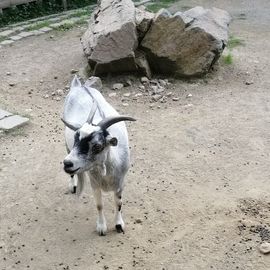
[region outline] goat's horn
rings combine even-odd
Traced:
[[[135,121],[137,120],[131,117],[125,116],[112,116],[114,117],[110,117],[106,118],[99,122],[98,126],[102,129],[105,130],[111,126],[112,125],[118,122],[123,121]]]
[[[97,101],[95,100],[93,100],[93,102],[91,110],[88,117],[87,122],[88,124],[92,124],[93,119],[98,106],[97,105]]]
[[[74,131],[75,131],[81,128],[81,126],[77,124],[70,123],[65,120],[62,118],[61,119],[66,126]]]

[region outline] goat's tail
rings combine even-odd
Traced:
[[[77,174],[76,176],[78,180],[77,185],[76,193],[79,197],[83,191],[86,179],[84,178],[86,178],[86,174],[84,173],[79,173],[81,174]]]

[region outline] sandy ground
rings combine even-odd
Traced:
[[[89,184],[81,198],[66,193],[68,178],[62,170],[62,161],[65,155],[63,139],[63,125],[60,120],[64,98],[60,101],[42,98],[46,94],[65,87],[72,78],[70,71],[85,66],[85,61],[79,41],[83,29],[74,29],[69,32],[30,38],[16,43],[12,46],[0,49],[0,107],[30,116],[31,123],[19,131],[0,137],[0,269],[33,269],[37,270],[74,269],[179,269],[184,270],[203,269],[230,270],[234,269],[249,270],[270,270],[270,257],[259,252],[258,247],[262,241],[270,241],[270,169],[269,165],[270,135],[270,76],[270,33],[266,26],[270,17],[265,9],[270,7],[265,1],[238,1],[226,5],[221,1],[211,1],[213,5],[227,8],[235,15],[245,13],[232,23],[231,32],[245,41],[246,45],[233,49],[233,65],[220,64],[217,70],[202,80],[184,81],[174,80],[169,89],[178,100],[151,104],[147,95],[134,100],[128,100],[129,107],[122,106],[121,94],[113,98],[108,97],[111,87],[119,78],[104,78],[104,96],[120,111],[138,118],[137,122],[128,125],[132,155],[132,167],[127,177],[123,209],[126,226],[126,234],[118,234],[114,231],[112,194],[105,195],[105,208],[109,231],[106,237],[99,237],[95,231],[96,211]],[[135,80],[133,86],[123,89],[123,93],[139,93],[139,81]],[[209,5],[207,1],[181,1],[180,5],[202,3]],[[245,82],[254,82],[250,86]],[[15,86],[8,86],[13,81]],[[191,93],[192,97],[185,97]]]

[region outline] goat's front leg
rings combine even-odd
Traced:
[[[101,189],[94,189],[94,195],[96,203],[96,205],[98,212],[97,224],[96,229],[100,236],[102,236],[106,235],[107,229],[106,220],[103,211],[103,205]]]
[[[116,224],[115,226],[118,233],[124,232],[124,228],[125,226],[124,222],[122,218],[122,212],[121,214],[122,206],[122,191],[119,191],[114,193],[114,197],[116,210],[115,220]]]

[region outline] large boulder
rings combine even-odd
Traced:
[[[207,9],[200,7],[195,7],[183,13],[178,12],[173,15],[168,11],[164,9],[160,10],[156,15],[149,30],[146,34],[141,44],[140,48],[146,53],[148,61],[152,70],[159,73],[171,74],[184,77],[197,76],[207,73],[220,56],[228,40],[228,27],[231,17],[226,11],[215,8]]]
[[[137,37],[137,33],[135,19],[135,8],[133,2],[130,0],[101,0],[98,7],[92,14],[88,28],[81,40],[84,52],[86,55],[94,75],[110,72],[120,72],[136,70],[135,55],[134,51],[136,50],[138,44]]]

